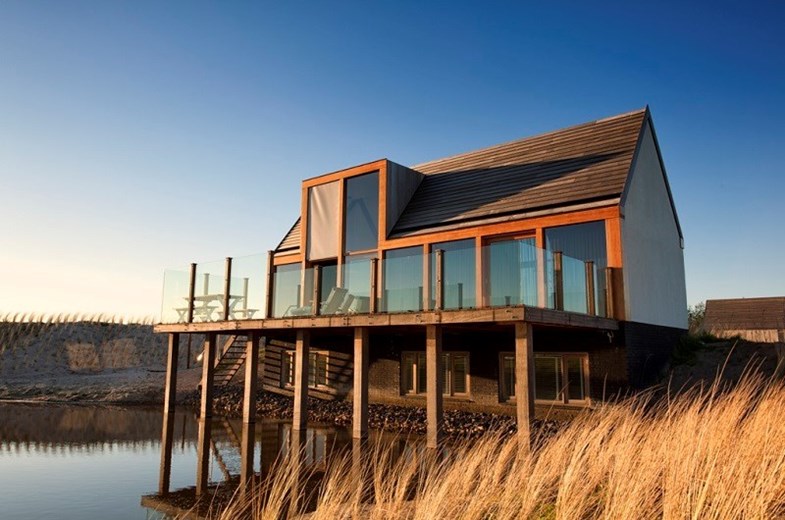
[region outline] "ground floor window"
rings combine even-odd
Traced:
[[[328,386],[328,353],[319,351],[315,352],[311,351],[309,354],[309,368],[308,387],[315,388],[322,386]],[[295,351],[282,351],[281,379],[281,385],[285,387],[288,386],[294,386],[294,367]]]
[[[467,352],[443,352],[441,362],[441,368],[443,376],[443,394],[448,396],[469,394],[469,357]],[[403,394],[425,394],[427,390],[426,381],[426,352],[404,352],[402,356],[401,369],[401,388]]]
[[[534,387],[536,400],[549,402],[578,403],[587,401],[588,353],[534,353],[534,370],[535,376]],[[500,397],[504,402],[515,397],[515,359],[513,353],[502,353],[500,357]]]

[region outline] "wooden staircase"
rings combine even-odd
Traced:
[[[243,366],[246,358],[246,347],[248,338],[244,335],[230,335],[222,348],[222,353],[216,364],[214,371],[214,385],[219,387],[228,385]]]

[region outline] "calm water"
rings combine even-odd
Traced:
[[[162,415],[160,409],[0,403],[0,518],[5,520],[20,519],[135,519],[162,518],[161,514],[140,505],[142,496],[157,493],[161,458]],[[208,480],[216,484],[237,477],[240,472],[242,424],[238,421],[216,418],[210,422],[211,437],[209,451]],[[175,490],[196,485],[198,422],[192,412],[180,411],[174,415],[170,489]],[[285,422],[260,421],[255,428],[254,472],[265,472],[281,453],[289,448],[291,426]],[[348,431],[315,427],[306,432],[305,456],[312,462],[324,461],[332,451],[349,442]]]

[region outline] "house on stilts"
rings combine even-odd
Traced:
[[[303,180],[299,217],[275,249],[263,255],[202,264],[166,272],[161,321],[154,330],[170,335],[165,412],[173,409],[178,349],[186,335],[207,335],[203,357],[202,417],[211,416],[213,388],[245,369],[245,422],[254,422],[256,388],[294,395],[294,430],[306,427],[307,396],[354,401],[353,436],[366,435],[369,401],[427,407],[427,444],[434,447],[439,442],[442,410],[447,407],[514,414],[523,433],[536,412],[546,407],[584,408],[618,392],[643,387],[658,378],[676,341],[688,329],[682,234],[649,109],[645,109],[408,167],[384,159]]]

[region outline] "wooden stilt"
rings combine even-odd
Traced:
[[[217,342],[217,335],[214,333],[207,333],[203,353],[202,363],[203,367],[201,384],[202,390],[200,412],[200,418],[208,418],[212,416],[214,374],[215,362],[215,350],[214,346]]]
[[[534,374],[533,336],[531,324],[524,322],[516,322],[515,327],[515,384],[518,432],[522,441],[522,445],[528,446],[530,437],[530,423],[534,416],[534,389],[533,384]]]
[[[246,345],[245,368],[244,396],[243,409],[243,423],[251,423],[255,422],[256,416],[256,407],[258,380],[259,350],[259,336],[258,332],[251,332],[248,336],[248,340]]]
[[[206,492],[208,487],[208,478],[210,454],[211,426],[211,419],[203,417],[199,419],[197,447],[197,477],[195,494],[199,496]]]
[[[426,329],[426,368],[427,390],[427,434],[426,445],[430,448],[438,448],[441,441],[442,433],[443,399],[442,391],[443,383],[443,374],[441,368],[442,344],[442,331],[440,325],[428,325]]]
[[[163,413],[161,454],[159,484],[159,494],[163,495],[169,492],[170,483],[174,422],[174,414],[176,402],[177,373],[179,349],[179,333],[170,333],[169,337]]]
[[[174,413],[163,413],[161,457],[158,494],[165,495],[169,493],[170,483],[173,440],[174,421],[175,417]]]
[[[240,484],[243,491],[248,490],[252,482],[254,471],[255,426],[255,422],[244,422],[242,427],[241,450],[241,475]]]
[[[295,352],[294,397],[293,426],[293,430],[305,430],[307,426],[308,404],[308,383],[309,367],[310,331],[301,329],[297,331]]]
[[[353,438],[358,439],[366,437],[368,432],[368,399],[369,387],[368,374],[369,366],[368,362],[369,338],[368,328],[364,327],[358,327],[354,329],[354,375],[353,398]]]
[[[179,349],[179,333],[170,333],[169,338],[167,360],[167,368],[165,385],[164,404],[163,414],[173,413],[175,409]]]

